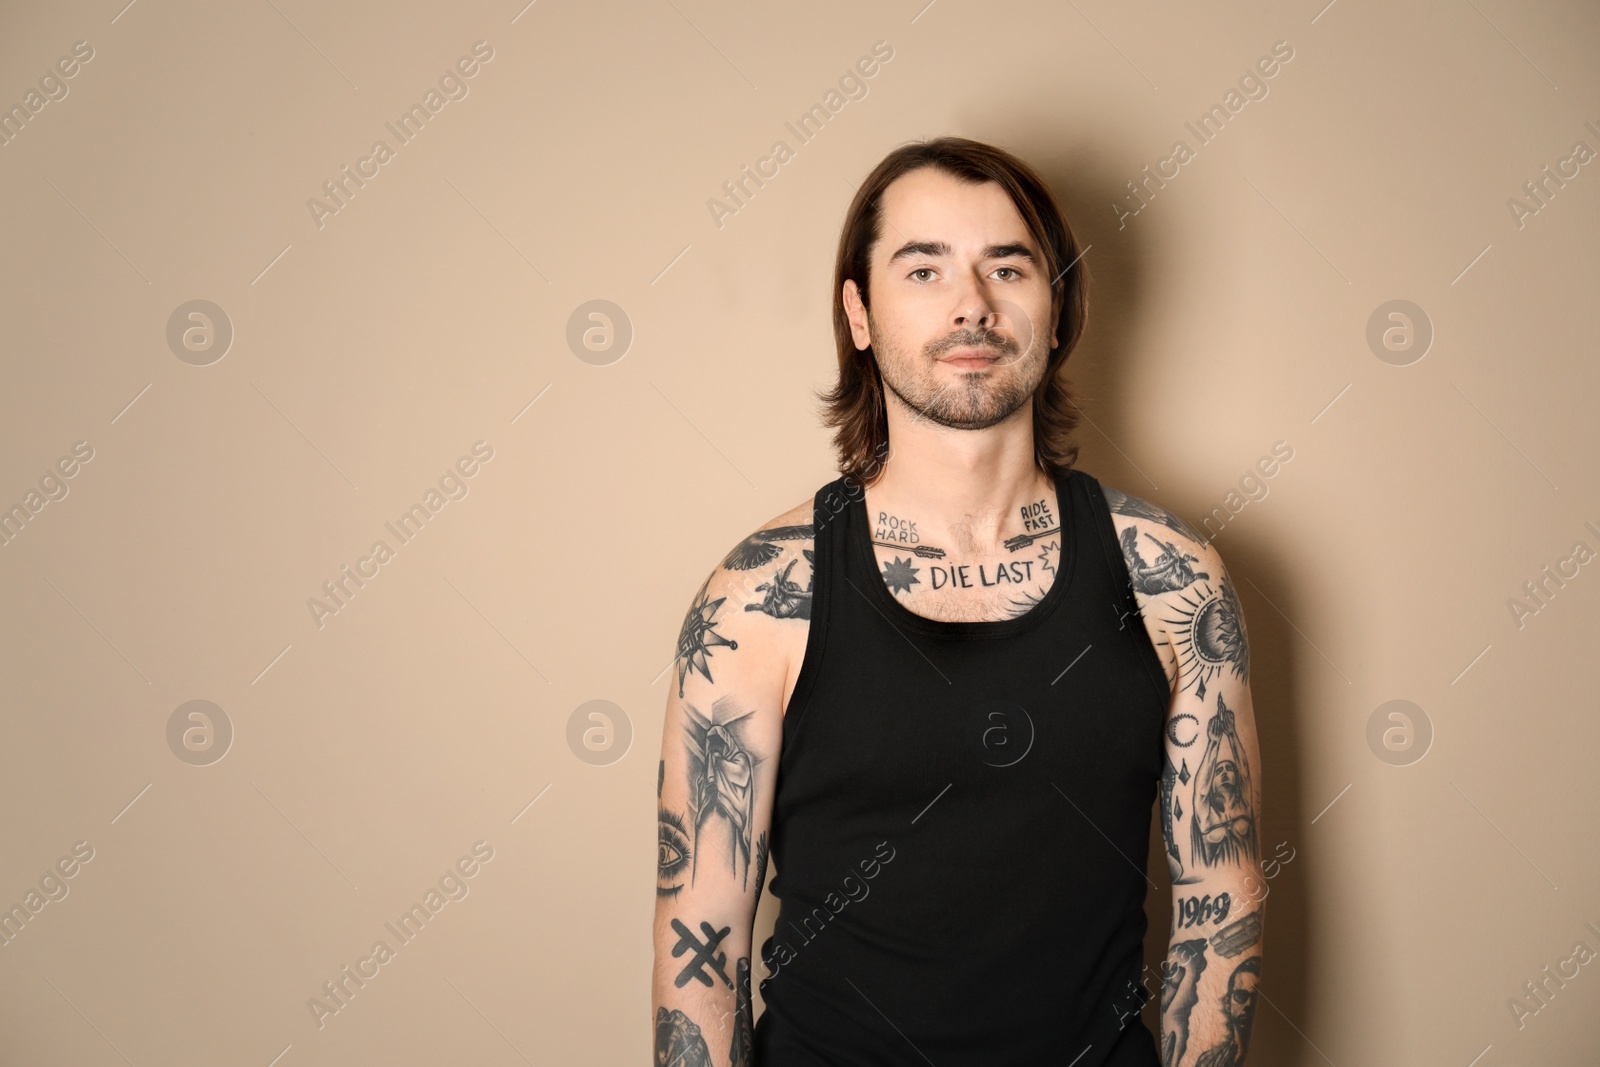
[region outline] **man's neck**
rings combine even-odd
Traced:
[[[890,453],[883,475],[869,486],[869,509],[875,530],[882,515],[916,523],[920,543],[944,546],[962,558],[996,553],[1005,539],[1021,532],[1037,532],[1026,527],[1023,511],[1030,510],[1053,526],[1059,524],[1053,482],[1035,465],[1031,402],[1004,422],[979,432],[943,427],[915,415],[891,398],[889,415]]]

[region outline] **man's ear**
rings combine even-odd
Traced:
[[[867,310],[861,298],[860,291],[854,279],[846,279],[843,284],[842,297],[855,346],[858,351],[865,350],[871,346],[870,332],[867,320]]]

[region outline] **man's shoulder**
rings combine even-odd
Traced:
[[[735,574],[761,570],[774,561],[785,559],[793,562],[798,551],[809,556],[814,544],[813,509],[810,497],[790,509],[771,518],[734,545],[723,558],[718,570]]]
[[[1191,549],[1210,548],[1210,541],[1194,527],[1180,516],[1165,507],[1121,490],[1101,481],[1102,491],[1119,537],[1125,539],[1127,530],[1141,531],[1158,527],[1184,540]]]
[[[702,626],[714,619],[721,626],[741,631],[741,639],[754,643],[783,638],[794,625],[793,620],[809,620],[812,595],[812,575],[814,556],[814,528],[812,524],[812,499],[807,499],[761,524],[730,547],[711,570],[690,609],[690,619],[685,626]],[[784,623],[778,630],[760,623]]]

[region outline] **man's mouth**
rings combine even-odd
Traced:
[[[962,370],[979,370],[987,368],[999,360],[1000,356],[991,350],[975,349],[960,349],[941,359],[940,361]]]

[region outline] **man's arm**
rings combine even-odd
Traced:
[[[1260,760],[1249,682],[1249,645],[1242,610],[1218,551],[1181,520],[1152,504],[1107,490],[1145,625],[1162,659],[1172,691],[1166,723],[1163,773],[1158,796],[1166,857],[1172,879],[1173,921],[1160,998],[1160,1050],[1163,1067],[1238,1067],[1245,1062],[1256,1007],[1265,895],[1260,869],[1258,828],[1261,811]]]
[[[700,1067],[748,1067],[752,1057],[752,926],[760,891],[765,880],[768,837],[782,733],[783,702],[790,651],[805,640],[810,592],[809,530],[791,526],[766,528],[734,548],[696,594],[683,622],[671,669],[658,775],[659,841],[652,991],[654,1063]]]

